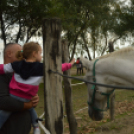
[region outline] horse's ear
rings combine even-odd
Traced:
[[[90,61],[86,58],[83,58],[81,55],[80,60],[81,61],[83,66],[86,68],[88,69],[86,70],[91,70],[91,65]]]

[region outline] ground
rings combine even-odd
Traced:
[[[72,87],[72,88],[73,108],[77,122],[78,126],[78,134],[134,134],[134,91],[122,90],[116,90],[115,92],[116,96],[115,107],[115,120],[111,121],[110,122],[109,111],[104,112],[104,116],[105,115],[103,120],[98,122],[92,121],[89,117],[87,111],[87,88],[85,84],[82,85],[80,85]],[[36,110],[39,116],[43,113],[44,109],[44,101],[43,84],[40,84],[40,88],[39,92],[40,100],[39,104],[36,108]],[[69,134],[69,127],[66,116],[64,119],[64,134]],[[77,76],[76,73],[76,69],[74,68],[71,69],[71,73],[73,76]],[[80,82],[76,80],[72,80],[72,83],[80,83]],[[66,115],[65,108],[64,109],[64,115]],[[84,74],[86,71],[87,70],[84,70]],[[30,134],[32,134],[32,129],[31,132]],[[43,134],[43,131],[40,133]],[[63,106],[65,106],[64,104],[63,102]]]
[[[122,91],[117,90],[116,93],[115,111],[115,120],[110,122],[109,111],[107,111],[105,112],[105,116],[103,120],[101,121],[92,121],[89,117],[87,111],[87,109],[82,110],[82,111],[76,114],[75,113],[76,120],[77,118],[78,128],[78,134],[102,134],[118,134],[134,134],[134,126],[133,128],[134,122],[134,104],[133,97],[132,95],[133,91]],[[86,108],[86,106],[84,102],[83,103],[84,97],[83,95],[83,98],[79,99],[77,97],[77,102],[75,99],[74,105],[74,109],[77,109],[77,110],[74,111],[78,111],[78,106],[80,110],[80,108]],[[67,124],[65,127],[65,134],[69,134],[67,131]],[[79,89],[80,91],[80,86]],[[73,90],[75,90],[74,88]],[[74,93],[76,93],[75,91]]]
[[[134,134],[134,119],[133,121],[134,117],[134,114],[130,114],[132,115],[127,115],[121,118],[117,119],[116,119],[113,121],[112,121],[100,126],[101,127],[96,128],[96,131],[99,131],[94,134],[98,134],[102,134],[100,133],[105,134]]]

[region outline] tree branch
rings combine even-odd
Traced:
[[[92,60],[89,50],[87,44],[88,44],[84,37],[83,36],[84,45],[86,49],[87,55],[88,53],[89,60]]]
[[[3,14],[2,9],[0,9],[0,15],[1,27],[2,38],[4,41],[4,46],[6,46],[6,39],[5,28],[4,21],[2,16]]]
[[[102,52],[101,55],[102,56],[106,50],[107,46],[107,36],[105,34],[105,40],[106,38],[105,43],[105,47],[104,47]]]

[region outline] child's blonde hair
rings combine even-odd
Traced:
[[[31,56],[33,52],[34,51],[38,52],[39,50],[39,44],[36,42],[28,42],[30,43],[25,43],[23,47],[23,50],[17,52],[16,56],[19,60],[28,59],[30,56],[31,58]]]

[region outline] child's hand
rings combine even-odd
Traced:
[[[75,58],[73,58],[70,63],[71,64],[73,65],[75,62]]]

